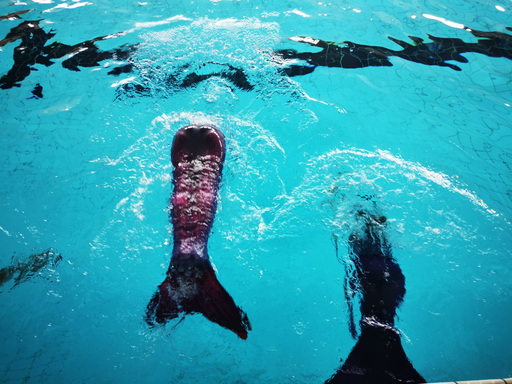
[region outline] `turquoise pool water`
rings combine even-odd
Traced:
[[[408,35],[431,41],[427,35],[477,44],[478,38],[465,29],[512,34],[511,3],[506,1],[329,2],[309,1],[222,1],[156,2],[1,1],[1,15],[31,10],[0,20],[0,39],[27,20],[49,35],[46,47],[56,42],[70,46],[112,34],[94,43],[102,52],[137,45],[126,57],[111,57],[73,72],[62,64],[78,52],[68,52],[49,67],[33,62],[28,76],[0,92],[2,131],[0,138],[0,265],[6,277],[0,288],[0,383],[120,382],[213,383],[322,383],[336,371],[356,343],[348,330],[348,310],[344,294],[347,242],[358,208],[377,209],[388,217],[388,235],[395,257],[405,275],[407,292],[396,321],[407,356],[428,382],[512,377],[512,278],[512,172],[512,60],[473,52],[463,54],[468,63],[448,61],[462,70],[389,57],[392,66],[356,68],[317,67],[311,74],[289,77],[282,70],[299,62],[275,54],[282,49],[316,53],[320,49],[289,39],[298,36],[400,50],[388,37],[412,43]],[[143,321],[146,305],[165,275],[172,249],[168,202],[171,191],[170,145],[175,131],[189,123],[215,124],[225,135],[228,149],[209,252],[221,283],[250,317],[253,330],[245,341],[197,314],[152,331]],[[5,41],[0,52],[0,77],[10,72],[21,40]],[[240,89],[228,75],[231,67],[241,70],[252,89]],[[192,72],[205,78],[192,86],[178,86]],[[133,70],[114,76],[107,73],[130,62]],[[43,254],[46,264],[34,265],[34,256]],[[512,41],[504,39],[503,50],[510,52]]]

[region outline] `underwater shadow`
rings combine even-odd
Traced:
[[[411,36],[412,44],[392,37],[387,37],[400,46],[402,50],[394,50],[379,46],[365,45],[347,41],[339,43],[298,36],[289,39],[321,49],[317,52],[299,52],[294,49],[285,49],[277,50],[273,53],[280,61],[299,60],[305,63],[288,63],[278,73],[290,77],[310,74],[318,67],[330,67],[351,69],[369,67],[389,67],[394,66],[389,59],[395,57],[425,65],[447,67],[460,72],[461,68],[447,61],[468,63],[468,59],[461,54],[472,52],[492,57],[502,57],[512,60],[512,35],[500,32],[487,32],[474,30],[464,25],[464,29],[479,39],[476,43],[467,43],[460,39],[438,37],[427,35],[432,42],[425,42],[422,38]],[[111,59],[124,61],[128,63],[113,68],[107,74],[115,76],[134,72],[136,68],[133,59],[133,53],[139,49],[142,44],[127,44],[111,50],[100,50],[96,43],[103,40],[119,37],[129,32],[123,32],[99,37],[73,45],[62,44],[57,41],[50,42],[57,33],[53,30],[47,32],[39,26],[42,19],[22,22],[11,30],[0,42],[0,48],[9,43],[21,40],[19,45],[13,51],[13,66],[7,73],[0,77],[0,89],[8,89],[16,87],[30,75],[31,71],[39,71],[38,65],[49,67],[59,59],[66,57],[61,66],[71,71],[79,72],[81,67],[98,67],[102,61]],[[200,83],[213,77],[224,79],[234,87],[242,91],[250,91],[254,89],[244,69],[235,67],[228,63],[206,62],[190,63],[178,67],[172,73],[166,74],[160,82],[160,87],[165,90],[194,88]],[[146,79],[143,75],[141,82],[122,84],[116,90],[116,98],[129,97],[152,96],[152,88],[151,79]],[[0,17],[0,20],[14,20],[32,10],[25,10]],[[42,85],[37,84],[32,92],[32,98],[43,98]],[[160,68],[156,67],[151,70],[157,74]],[[506,27],[506,31],[512,31],[512,27]]]
[[[21,260],[13,256],[11,260],[11,265],[0,269],[0,288],[9,281],[14,279],[14,285],[8,290],[11,290],[23,283],[31,279],[38,274],[45,268],[54,269],[62,260],[62,256],[51,248],[39,254],[34,254],[30,256],[25,260]]]
[[[119,37],[128,32],[120,32],[115,34],[99,37],[73,45],[66,45],[56,41],[49,43],[57,33],[53,30],[47,32],[39,25],[42,19],[22,22],[11,30],[0,42],[0,48],[7,44],[20,40],[20,44],[13,51],[13,66],[6,74],[0,77],[0,89],[9,89],[15,87],[20,87],[20,83],[26,79],[32,71],[38,71],[38,64],[47,67],[54,65],[59,58],[67,57],[62,63],[63,68],[80,73],[80,67],[100,67],[100,62],[111,59],[125,61],[129,63],[114,68],[107,73],[114,76],[131,73],[135,70],[135,66],[131,60],[135,51],[140,48],[141,44],[125,45],[112,50],[102,50],[97,47],[96,42]],[[212,77],[223,78],[242,91],[249,91],[254,88],[243,69],[235,67],[227,63],[219,63],[208,61],[194,66],[190,64],[183,65],[173,73],[169,74],[162,84],[163,88],[172,89],[183,89],[196,87],[200,83]],[[151,96],[151,84],[130,83],[119,86],[117,92],[119,98],[121,94],[127,97]],[[43,87],[38,83],[32,92],[34,98],[43,98]],[[31,11],[27,10],[1,17],[10,20],[21,18],[17,15]],[[158,71],[159,67],[153,70]]]
[[[447,67],[457,71],[461,71],[460,67],[449,63],[446,61],[454,61],[462,63],[468,63],[468,59],[461,54],[473,52],[491,57],[502,57],[512,60],[512,35],[500,32],[487,32],[474,30],[464,25],[464,29],[480,39],[475,43],[467,43],[460,39],[435,37],[431,35],[427,35],[432,42],[426,42],[419,37],[409,36],[413,44],[391,37],[387,38],[401,46],[403,50],[393,50],[379,46],[364,45],[348,41],[339,43],[325,41],[308,37],[293,37],[289,39],[322,49],[318,52],[299,52],[293,49],[276,50],[276,54],[284,59],[298,59],[306,62],[306,64],[291,64],[284,69],[284,73],[289,76],[299,76],[311,73],[318,67],[334,67],[351,69],[369,67],[389,67],[393,65],[389,60],[390,57],[398,57],[405,60],[425,65]],[[506,27],[507,31],[512,31],[512,27]]]

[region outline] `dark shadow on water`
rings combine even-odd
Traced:
[[[473,30],[468,27],[463,28],[479,40],[475,43],[467,43],[460,39],[443,38],[427,35],[431,42],[425,42],[422,38],[411,36],[412,44],[392,37],[387,37],[400,46],[402,50],[394,50],[379,46],[365,45],[347,41],[339,43],[320,40],[309,37],[294,37],[290,39],[320,49],[318,52],[299,52],[294,49],[279,49],[273,54],[280,60],[299,60],[303,63],[287,63],[281,74],[293,77],[311,73],[318,67],[358,68],[371,67],[389,67],[393,65],[389,59],[395,57],[425,65],[447,67],[457,71],[462,69],[448,61],[464,63],[469,62],[462,54],[471,52],[486,55],[490,57],[503,57],[512,60],[512,35],[500,32],[488,32]],[[133,61],[133,54],[141,44],[123,45],[118,48],[104,51],[98,48],[96,42],[125,35],[125,32],[99,37],[73,45],[62,44],[57,41],[50,42],[56,34],[55,30],[46,31],[38,25],[42,20],[22,21],[0,41],[0,48],[12,42],[20,40],[20,44],[13,51],[14,64],[10,70],[0,78],[0,88],[6,90],[17,86],[30,75],[31,71],[39,71],[40,65],[48,67],[55,64],[56,60],[68,57],[61,62],[63,67],[69,70],[79,72],[81,67],[100,67],[100,62],[111,59],[127,62],[110,70],[107,74],[116,76],[133,72],[136,68]],[[211,78],[220,78],[242,91],[250,91],[254,89],[244,69],[235,67],[229,64],[208,61],[201,63],[188,63],[177,67],[170,73],[161,76],[162,70],[156,66],[148,71],[159,74],[152,76],[159,81],[157,88],[164,90],[176,90],[196,87],[200,83]],[[151,74],[149,80],[143,76],[139,83],[129,83],[118,86],[116,98],[148,96],[152,96],[155,85],[151,82]],[[31,10],[26,10],[2,16],[0,20],[14,20]],[[43,97],[42,87],[39,83],[32,92],[35,99]]]
[[[164,76],[160,84],[156,85],[154,79],[163,77],[155,73],[160,71],[163,73],[167,72],[157,67],[151,68],[152,74],[141,82],[124,84],[116,89],[116,99],[131,98],[143,96],[150,96],[158,94],[159,97],[165,97],[169,95],[171,91],[193,88],[197,87],[202,82],[211,78],[225,79],[232,92],[236,88],[242,91],[250,91],[255,88],[250,82],[246,73],[243,69],[235,67],[227,63],[220,63],[212,61],[196,64],[187,64],[180,66],[172,72]],[[133,64],[129,64],[124,66],[116,68],[108,73],[110,75],[118,75],[122,73],[129,73],[135,69]]]
[[[1,16],[0,17],[0,21],[7,20],[12,20],[21,19],[21,17],[19,16],[32,11],[35,9],[26,9],[28,10],[23,10],[5,15]]]
[[[41,19],[31,21],[24,21],[12,29],[0,42],[0,47],[20,40],[20,44],[14,49],[13,56],[14,63],[11,69],[0,78],[0,89],[8,89],[20,86],[20,83],[28,77],[32,71],[39,71],[38,65],[49,67],[56,63],[56,60],[67,57],[62,63],[63,67],[69,70],[79,72],[81,67],[100,67],[100,62],[111,59],[125,61],[129,63],[111,69],[107,74],[116,76],[133,72],[135,68],[134,64],[130,61],[134,52],[139,48],[139,44],[121,46],[116,49],[103,51],[97,47],[96,42],[121,36],[124,32],[100,37],[73,45],[62,44],[57,41],[50,42],[57,33],[51,29],[48,33],[39,26]],[[173,73],[168,74],[162,84],[162,88],[171,89],[193,88],[203,81],[213,77],[225,79],[238,89],[248,91],[253,89],[244,70],[233,66],[227,63],[217,63],[208,61],[194,66],[189,64],[178,67]],[[119,87],[118,96],[122,94],[127,97],[151,96],[151,84],[128,83]],[[34,96],[31,98],[43,98],[42,87],[39,83],[32,92]],[[11,19],[20,17],[13,14],[4,17]],[[159,67],[155,67],[154,72],[158,71]],[[25,13],[21,10],[18,14]]]
[[[461,54],[473,52],[491,57],[503,57],[512,60],[512,36],[508,34],[499,32],[486,32],[473,30],[468,27],[463,28],[479,39],[476,43],[467,43],[460,39],[435,37],[431,35],[427,35],[431,42],[426,42],[419,37],[409,36],[413,44],[391,37],[387,37],[392,41],[400,46],[403,50],[393,50],[379,46],[364,45],[348,41],[339,43],[325,41],[308,37],[293,37],[291,40],[322,49],[317,52],[299,52],[293,49],[283,49],[275,52],[285,59],[297,59],[307,62],[303,64],[291,64],[283,71],[290,76],[296,76],[310,74],[317,67],[359,68],[370,67],[392,66],[389,57],[395,57],[425,65],[447,67],[460,72],[461,68],[447,61],[454,61],[468,64],[468,59]],[[512,31],[511,27],[506,27],[507,31]]]
[[[55,60],[70,56],[61,63],[63,67],[72,71],[80,71],[79,67],[94,67],[99,66],[101,61],[114,58],[120,60],[126,60],[138,45],[120,47],[113,50],[105,51],[101,50],[94,44],[98,41],[105,40],[117,36],[113,35],[100,37],[70,46],[56,41],[48,44],[51,39],[55,36],[55,32],[51,30],[47,32],[39,26],[40,20],[25,21],[10,30],[6,37],[0,41],[0,47],[13,42],[20,40],[20,44],[14,49],[13,56],[14,64],[8,72],[0,78],[0,89],[8,89],[14,87],[19,87],[21,82],[30,75],[31,71],[38,71],[36,63],[48,67],[55,64]]]
[[[11,260],[11,265],[0,269],[0,288],[9,281],[13,279],[14,285],[9,289],[11,290],[21,284],[31,279],[47,268],[54,269],[59,264],[63,257],[51,248],[39,254],[33,254],[26,259],[22,260],[15,256]]]

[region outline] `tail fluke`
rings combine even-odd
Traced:
[[[400,337],[396,330],[390,327],[380,326],[367,326],[363,330],[356,344],[343,365],[326,383],[333,384],[339,383],[348,384],[374,384],[425,383],[424,378],[416,371],[407,357],[401,343]]]
[[[148,305],[146,315],[146,322],[153,326],[155,322],[161,324],[178,317],[180,313],[201,313],[209,320],[236,333],[241,338],[245,340],[251,327],[247,315],[237,306],[232,298],[219,282],[212,267],[208,262],[200,267],[196,265],[188,267],[171,267],[166,278],[157,291]]]

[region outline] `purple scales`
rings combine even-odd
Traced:
[[[237,306],[232,298],[218,281],[209,259],[207,248],[208,240],[216,212],[218,190],[226,151],[224,136],[219,130],[211,126],[200,126],[192,125],[181,128],[174,137],[171,152],[171,159],[174,167],[173,176],[174,190],[171,197],[171,221],[173,225],[174,248],[166,278],[160,286],[148,305],[146,319],[149,324],[163,323],[178,317],[179,313],[202,313],[207,319],[235,332],[241,339],[246,339],[251,328],[247,315]]]

